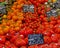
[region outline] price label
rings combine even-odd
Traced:
[[[29,44],[28,42],[29,45],[39,44],[43,44],[44,42],[43,35],[41,34],[31,34],[29,35],[28,36],[28,40]]]

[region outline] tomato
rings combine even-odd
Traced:
[[[6,39],[5,36],[0,36],[0,43],[5,43]]]
[[[38,34],[42,33],[43,29],[37,29],[36,32],[36,34]]]
[[[14,43],[18,46],[20,47],[21,46],[27,45],[26,44],[25,40],[18,38],[17,38]]]
[[[51,36],[52,33],[50,31],[46,30],[42,32],[44,33],[43,34],[47,36]]]
[[[51,24],[55,25],[56,23],[56,21],[50,21],[50,25]]]
[[[27,36],[28,34],[32,34],[33,32],[33,30],[29,28],[23,30],[22,31],[21,29],[20,34]]]
[[[19,48],[28,48],[26,46],[22,46]]]
[[[45,2],[48,2],[48,0],[45,0]]]
[[[26,44],[28,44],[28,37],[27,37],[23,40],[25,40]]]
[[[13,44],[11,44],[11,48],[19,48]]]
[[[38,46],[36,45],[32,45],[27,48],[38,48]]]
[[[39,3],[43,2],[41,1],[43,0],[38,0]]]
[[[41,14],[45,15],[43,14],[45,14],[45,10],[41,10]]]
[[[0,44],[0,48],[3,48],[4,46],[4,44]]]
[[[14,42],[18,37],[18,35],[14,35],[16,36],[12,36],[12,38],[10,40],[13,44]]]
[[[58,42],[59,38],[58,39],[58,34],[52,34],[51,38],[53,42]]]
[[[10,44],[10,41],[6,41],[5,44],[6,46],[10,46],[11,42]]]
[[[53,48],[59,48],[59,47],[55,42],[53,45]]]
[[[38,46],[41,48],[49,48],[48,44],[44,44],[42,45]]]
[[[53,43],[51,43],[50,45],[49,43],[49,48],[53,48]]]
[[[24,39],[24,35],[19,35],[20,38]]]
[[[42,10],[46,8],[45,7],[43,4],[41,7]]]
[[[7,40],[10,40],[11,39],[11,35],[12,34],[8,33],[6,34],[5,35]]]
[[[60,20],[57,20],[57,23],[60,24]]]
[[[48,44],[52,42],[51,37],[45,36],[44,37],[44,42]]]
[[[40,18],[43,19],[44,17],[44,15],[40,15]]]

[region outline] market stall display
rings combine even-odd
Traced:
[[[60,48],[60,0],[0,0],[0,48]]]

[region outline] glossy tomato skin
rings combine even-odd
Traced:
[[[22,34],[18,36],[22,39],[26,38],[24,36],[24,35],[23,36]]]
[[[5,43],[6,39],[5,36],[0,36],[0,43]]]
[[[52,34],[51,38],[53,42],[58,42],[59,38],[58,34]]]

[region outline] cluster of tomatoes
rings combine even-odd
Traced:
[[[2,19],[2,23],[0,25],[0,48],[60,48],[60,16],[54,17],[56,16],[52,16],[48,18],[46,14],[46,12],[50,10],[50,8],[46,8],[46,6],[47,5],[43,4],[49,0],[27,0],[29,1],[23,0],[18,0],[20,1],[16,0],[16,2],[14,2],[13,6],[12,6],[10,11],[9,11],[7,15],[5,15],[1,18],[4,18]],[[29,43],[28,40],[28,35],[31,34],[43,34],[44,38],[44,44],[40,45],[42,44],[37,45],[33,45],[29,46],[28,43]],[[34,13],[28,12],[24,13],[22,8],[24,4],[33,4],[34,6]]]

